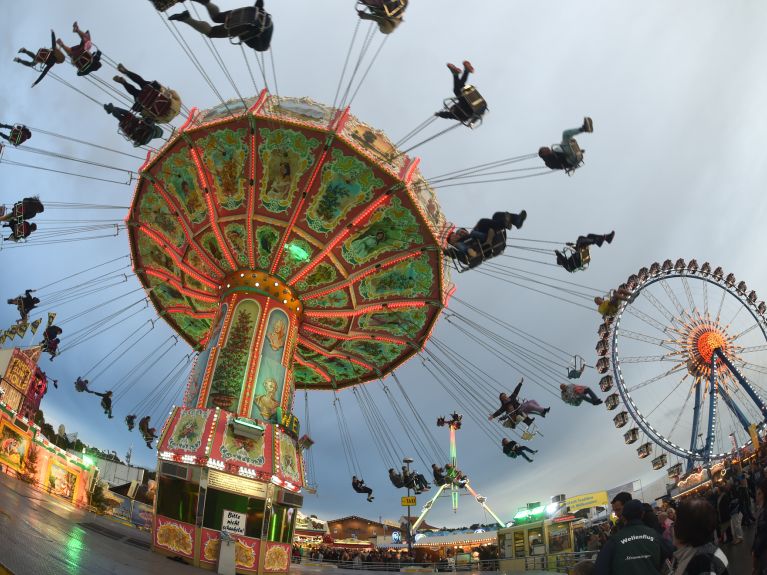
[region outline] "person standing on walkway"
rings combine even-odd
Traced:
[[[677,548],[674,554],[673,565],[673,575],[728,575],[728,558],[714,542],[714,536],[717,524],[717,513],[713,506],[706,500],[698,498],[690,498],[681,502],[677,509],[675,527],[675,541]]]
[[[756,505],[757,509],[756,526],[756,531],[752,547],[752,551],[753,575],[767,575],[767,507],[765,504],[767,501],[767,480],[763,480],[756,486]]]

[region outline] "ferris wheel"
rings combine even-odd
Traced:
[[[626,444],[640,443],[637,452],[640,458],[652,457],[653,468],[660,469],[667,464],[667,453],[686,461],[687,471],[697,464],[707,465],[742,449],[749,450],[752,440],[765,424],[767,412],[767,323],[764,316],[767,306],[745,283],[706,262],[701,266],[694,260],[653,264],[630,276],[620,289],[629,291],[631,296],[621,302],[615,314],[606,318],[599,330],[597,370],[603,375],[600,388],[609,394],[605,401],[608,410],[617,412],[613,419],[616,428],[623,429]],[[668,470],[678,475],[682,467],[681,461]]]

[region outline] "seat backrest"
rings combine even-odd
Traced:
[[[400,15],[404,11],[407,6],[407,0],[384,0],[383,5],[383,9],[388,17],[392,17]]]
[[[473,85],[466,84],[461,91],[461,96],[464,102],[470,106],[472,110],[476,115],[480,115],[487,110],[487,104],[485,100]]]

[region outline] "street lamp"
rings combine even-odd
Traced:
[[[408,554],[412,556],[412,546],[411,513],[411,506],[408,504],[407,509],[407,536]],[[406,464],[407,472],[407,476],[410,477],[410,465],[414,460],[409,457],[405,457],[402,462]],[[406,485],[407,489],[408,499],[408,503],[411,492],[411,486],[412,482],[408,481]]]

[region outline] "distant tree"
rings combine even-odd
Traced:
[[[22,479],[26,482],[32,484],[36,482],[38,471],[38,465],[39,455],[38,448],[33,445],[29,449],[23,464],[23,470]]]

